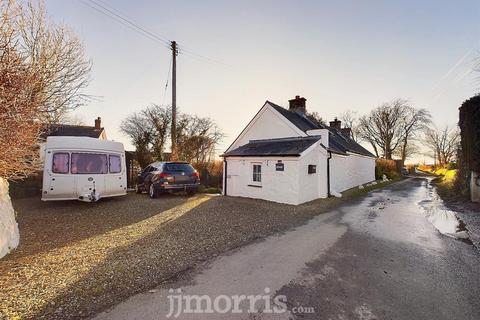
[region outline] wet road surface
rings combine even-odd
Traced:
[[[98,315],[96,319],[169,319],[248,319],[480,319],[480,256],[478,250],[472,245],[440,233],[430,221],[431,212],[424,206],[435,200],[427,180],[422,178],[412,178],[375,192],[364,198],[349,202],[337,209],[312,219],[309,223],[280,235],[274,236],[219,257],[199,268],[152,291],[134,296],[110,310]],[[208,308],[192,309],[207,311],[207,313],[177,313],[186,310],[186,299],[179,304],[181,294],[183,299],[197,295],[208,295],[213,309],[224,313],[209,313]],[[248,312],[255,294],[260,298],[253,302],[255,313]],[[280,299],[273,302],[261,296]],[[286,303],[288,311],[284,312],[282,301]],[[237,313],[231,313],[238,301]],[[204,306],[208,306],[209,300],[203,300]],[[246,295],[246,300],[236,296]]]

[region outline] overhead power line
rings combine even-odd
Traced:
[[[138,33],[154,41],[158,42],[170,50],[172,41],[166,38],[161,36],[154,32],[150,31],[145,27],[134,21],[123,13],[109,5],[105,2],[101,0],[79,0],[85,5],[95,10],[125,26]],[[225,65],[227,65],[220,61],[197,53],[181,45],[179,49],[179,53],[183,53],[191,57],[214,63]]]
[[[168,86],[169,82],[170,75],[172,66],[172,58],[169,65],[169,68],[166,81],[165,86],[163,98],[162,103],[163,106],[165,104],[165,100]]]
[[[166,48],[170,48],[171,40],[165,39],[154,33],[149,31],[140,25],[134,22],[127,18],[115,9],[107,7],[107,6],[94,0],[80,0],[83,4],[99,12],[115,21],[148,38],[161,44]]]

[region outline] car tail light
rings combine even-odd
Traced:
[[[193,177],[197,177],[195,178],[200,179],[200,176],[198,172],[196,171],[194,171],[191,176]]]
[[[161,172],[159,175],[159,177],[160,179],[165,178],[172,177],[172,175],[168,173],[164,172]]]

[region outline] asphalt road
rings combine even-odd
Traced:
[[[430,201],[431,193],[426,179],[412,178],[375,192],[364,198],[349,202],[335,210],[318,216],[302,226],[282,234],[270,237],[219,257],[155,290],[134,296],[108,311],[98,315],[98,319],[334,319],[480,319],[480,256],[478,250],[472,245],[441,234],[426,218],[422,203]]]

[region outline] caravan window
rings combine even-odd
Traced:
[[[79,153],[72,153],[71,160],[72,164],[71,165],[71,174],[105,174],[108,172],[107,167],[107,154]]]
[[[67,174],[69,171],[69,153],[54,153],[53,155],[52,168],[52,172],[55,173]]]
[[[109,163],[110,173],[120,173],[121,171],[121,160],[120,156],[116,155],[109,155]]]

